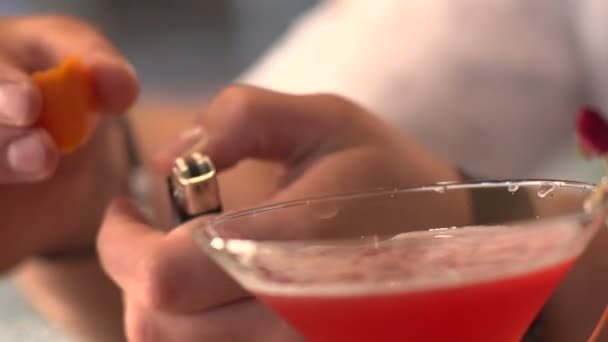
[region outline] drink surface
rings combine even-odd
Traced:
[[[255,270],[245,281],[246,286],[296,328],[312,341],[516,341],[521,337],[540,309],[583,249],[576,240],[577,227],[553,222],[545,227],[471,227],[407,233],[383,240],[373,239],[354,244],[320,244],[287,248],[262,248],[249,258],[247,266]]]

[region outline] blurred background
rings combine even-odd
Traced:
[[[58,13],[79,17],[99,27],[130,60],[138,70],[142,84],[142,94],[138,106],[149,109],[185,111],[197,111],[197,106],[213,95],[218,89],[242,75],[287,30],[297,18],[315,5],[318,1],[308,0],[287,1],[277,0],[73,0],[1,0],[0,5],[0,15]],[[63,337],[50,329],[47,324],[34,313],[7,279],[0,281],[0,341],[62,341]],[[601,168],[594,164],[581,163],[573,139],[564,144],[555,155],[548,156],[526,175],[532,177],[548,177],[595,181],[601,176]]]
[[[0,15],[60,13],[77,16],[97,26],[130,60],[139,72],[144,90],[143,95],[158,94],[169,97],[205,96],[238,76],[284,32],[295,16],[312,5],[316,1],[310,0],[287,1],[267,0],[248,1],[244,0],[178,0],[169,2],[160,0],[11,0],[0,2]]]

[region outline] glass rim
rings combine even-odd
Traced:
[[[363,242],[368,238],[305,239],[299,240],[286,240],[235,238],[222,237],[219,233],[214,236],[208,233],[210,229],[222,223],[262,213],[270,212],[286,208],[290,208],[317,203],[344,201],[355,199],[377,198],[387,195],[427,192],[433,191],[439,193],[456,190],[502,188],[506,189],[510,186],[524,187],[529,186],[540,186],[544,184],[550,184],[560,188],[568,188],[591,192],[598,188],[596,184],[588,182],[553,179],[540,179],[479,180],[441,182],[418,186],[397,187],[390,189],[384,188],[306,197],[238,210],[213,217],[202,224],[197,224],[193,230],[196,243],[205,250],[211,249],[218,252],[227,248],[231,243],[239,245],[239,249],[246,245],[270,248],[277,247],[304,245],[315,243],[321,244],[354,241]],[[579,221],[592,218],[593,213],[585,213],[582,206],[580,212],[560,215],[542,219],[547,222],[570,219]],[[520,225],[530,224],[532,219],[514,220]],[[369,235],[370,239],[380,237]]]

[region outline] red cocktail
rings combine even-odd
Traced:
[[[311,341],[519,341],[522,336],[599,227],[602,221],[579,213],[585,196],[593,189],[592,185],[577,183],[528,181],[473,183],[336,196],[288,203],[222,216],[199,231],[198,239],[206,251],[236,279]],[[279,235],[275,227],[285,227]]]

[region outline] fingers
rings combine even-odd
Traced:
[[[77,20],[61,16],[47,16],[45,17],[23,17],[7,20],[3,25],[4,32],[0,37],[10,37],[0,52],[9,62],[27,72],[31,72],[50,68],[59,64],[67,57],[73,55],[80,56],[91,68],[96,88],[103,110],[110,112],[123,112],[134,103],[139,91],[137,77],[133,68],[100,33],[93,28]]]
[[[26,73],[12,65],[0,59],[0,184],[7,184],[19,182],[28,182],[39,181],[49,176],[55,170],[59,156],[57,148],[47,133],[41,130],[29,128],[38,118],[41,107],[41,100],[40,93]]]
[[[26,17],[0,20],[0,27],[0,117],[0,184],[40,181],[51,176],[57,165],[59,154],[56,146],[45,132],[31,128],[38,120],[43,105],[40,92],[31,78],[31,72],[56,66],[68,56],[77,55],[90,65],[96,90],[101,101],[101,110],[109,112],[122,112],[132,105],[138,93],[138,84],[134,70],[102,36],[92,28],[78,21],[66,17],[50,16],[48,17]]]
[[[328,95],[308,95],[304,96],[288,95],[259,88],[243,86],[233,86],[225,90],[217,96],[201,119],[202,126],[212,133],[206,146],[205,150],[217,164],[220,169],[228,167],[247,157],[259,158],[291,162],[320,149],[333,150],[337,144],[342,143],[339,128],[351,125],[342,119],[355,117],[351,116],[343,116],[344,112],[356,112],[355,106],[340,98]],[[329,140],[329,132],[334,133]]]
[[[181,227],[167,234],[149,227],[135,208],[127,200],[117,200],[110,206],[98,238],[98,248],[103,267],[110,276],[122,289],[145,307],[171,312],[190,312],[212,307],[234,301],[249,296],[210,260],[203,253],[196,245],[192,236],[194,225]]]
[[[104,111],[112,113],[121,113],[127,110],[133,105],[139,94],[139,89],[138,80],[135,71],[132,66],[121,59],[117,58],[115,59],[111,58],[105,59],[102,57],[90,57],[89,62],[92,69],[94,79],[96,83],[97,93],[100,99]]]
[[[251,299],[242,300],[251,297],[225,275],[193,244],[192,227],[184,226],[166,235],[147,226],[143,218],[132,204],[125,200],[117,200],[109,210],[99,236],[98,247],[103,267],[110,276],[125,292],[126,315],[125,322],[129,341],[250,341],[255,340],[273,342],[303,341],[304,340],[266,307]]]
[[[159,150],[156,153],[153,160],[154,165],[162,174],[168,174],[172,166],[175,159],[186,154],[190,151],[199,150],[203,148],[207,141],[207,133],[200,125],[196,125],[181,133],[175,140],[164,146]]]
[[[235,342],[242,341],[289,342],[304,341],[304,339],[295,332],[269,309],[255,300],[251,299],[228,305],[212,310],[186,315],[168,315],[142,306],[135,302],[128,301],[126,311],[126,325],[127,335],[130,341],[178,341],[182,342],[193,341],[231,341]]]
[[[0,125],[16,127],[26,127],[32,125],[38,118],[42,106],[40,93],[27,74],[14,66],[0,59]]]
[[[208,134],[199,138],[205,141],[204,146],[198,145],[190,148],[203,149],[214,161],[218,169],[225,169],[246,158],[260,158],[290,163],[314,153],[322,153],[336,149],[339,145],[349,143],[356,139],[358,130],[352,128],[360,117],[355,114],[361,110],[353,104],[336,96],[324,95],[309,95],[303,96],[289,95],[253,87],[243,86],[232,86],[221,92],[211,103],[199,122]],[[157,165],[165,168],[178,156],[188,151],[186,140],[191,140],[193,136],[185,134],[182,140],[160,152],[157,159]]]
[[[27,130],[16,128],[9,128],[4,126],[0,126],[0,152],[2,155],[0,158],[0,184],[7,184],[21,182],[32,182],[39,181],[46,178],[56,169],[58,162],[58,153],[57,148],[48,134],[43,130],[37,129]]]

